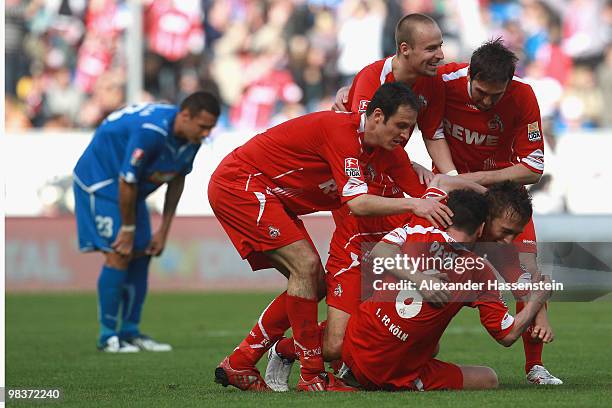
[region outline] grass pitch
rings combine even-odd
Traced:
[[[274,393],[258,394],[241,392],[234,388],[224,388],[213,382],[214,367],[240,342],[274,294],[202,293],[153,294],[148,297],[142,331],[175,346],[171,353],[140,353],[128,355],[108,355],[96,351],[96,300],[94,294],[8,294],[6,298],[6,383],[8,388],[62,388],[63,400],[48,404],[79,407],[119,407],[296,406],[369,406],[458,407],[491,406],[519,408],[526,407],[609,407],[612,399],[612,302],[578,303],[552,303],[549,310],[557,339],[544,350],[544,362],[551,372],[564,380],[566,385],[555,387],[538,387],[526,384],[523,370],[524,360],[521,341],[508,350],[500,346],[480,327],[477,312],[466,308],[455,319],[442,339],[440,359],[457,363],[489,365],[497,371],[501,388],[493,391],[404,393],[366,392],[346,394]],[[8,406],[45,406],[48,402],[12,400]],[[297,383],[295,366],[291,384]],[[262,360],[260,370],[265,368]]]

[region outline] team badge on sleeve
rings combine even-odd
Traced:
[[[528,139],[531,142],[533,142],[541,140],[541,135],[538,122],[537,121],[527,125]]]
[[[360,113],[361,113],[365,112],[370,101],[368,100],[360,100],[359,103],[359,107],[358,109]]]
[[[360,178],[361,176],[361,172],[358,159],[354,158],[346,158],[345,161],[345,174],[349,177],[353,177]]]
[[[137,148],[133,150],[131,157],[130,164],[133,166],[139,166],[141,163],[143,159],[145,154],[143,150],[139,148]]]

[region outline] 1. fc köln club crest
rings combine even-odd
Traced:
[[[274,239],[278,238],[281,234],[279,229],[271,225],[268,228],[270,237]]]

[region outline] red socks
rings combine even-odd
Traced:
[[[317,323],[317,310],[318,304],[317,300],[287,295],[286,301],[287,309],[287,314],[293,330],[295,350],[300,360],[302,378],[306,381],[308,381],[325,371],[322,355],[322,347],[319,327]]]
[[[533,342],[533,339],[531,337],[531,333],[533,328],[533,324],[529,329],[522,334],[522,338],[524,347],[526,363],[525,368],[526,374],[535,365],[543,365],[542,360],[542,355],[544,343],[540,342]],[[516,301],[516,313],[518,314],[524,307],[524,302],[520,301]]]
[[[288,297],[286,292],[284,292],[273,300],[263,312],[258,321],[251,330],[249,334],[234,351],[230,356],[230,365],[235,369],[241,369],[252,368],[274,343],[283,336],[285,332],[290,326],[287,310]],[[315,304],[315,317],[316,315],[316,302]]]
[[[282,357],[291,360],[295,360],[299,358],[297,354],[293,337],[284,338],[279,341],[276,346],[276,352]],[[320,340],[323,345],[323,337],[325,328],[327,324],[327,321],[323,321],[319,323],[318,322]]]

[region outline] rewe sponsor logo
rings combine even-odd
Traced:
[[[443,120],[444,128],[444,132],[447,137],[452,137],[465,143],[474,145],[495,146],[499,146],[499,136],[480,133],[464,127],[460,125],[452,123],[446,119]]]

